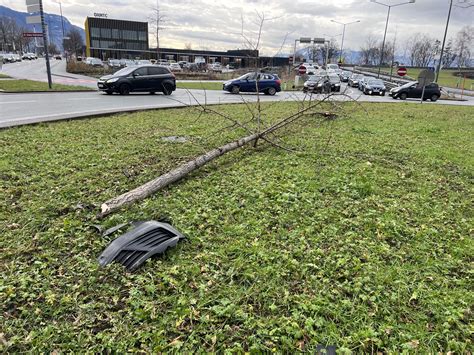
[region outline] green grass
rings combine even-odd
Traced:
[[[461,89],[463,84],[463,78],[457,77],[452,74],[458,72],[458,70],[451,69],[453,70],[441,70],[438,82],[440,86],[444,87],[459,88]],[[419,73],[424,69],[408,68],[407,67],[408,71],[407,75],[415,80],[417,80]],[[466,78],[464,85],[464,88],[467,90],[474,90],[474,80]],[[390,68],[386,67],[381,69],[389,74]],[[396,69],[393,70],[393,75],[397,77]],[[471,89],[471,84],[473,87]]]
[[[457,70],[441,70],[440,73],[439,80],[438,82],[440,86],[455,88],[462,88],[463,82],[463,78],[455,77],[453,74]],[[414,69],[410,68],[407,75],[408,75],[416,79],[421,71],[423,69]],[[464,89],[469,89],[472,84],[474,88],[474,80],[470,79],[465,79]]]
[[[196,81],[198,82],[178,82],[177,84],[177,88],[190,89],[211,90],[222,90],[222,88],[223,82],[202,82]]]
[[[102,202],[139,185],[206,150],[243,134],[220,129],[229,124],[212,115],[199,115],[191,109],[175,109],[21,127],[0,131],[0,262],[2,273],[0,288],[1,351],[7,353],[36,352],[132,352],[273,351],[293,353],[302,350],[313,354],[318,344],[333,344],[346,351],[396,353],[404,351],[421,353],[472,352],[473,291],[472,192],[474,172],[473,115],[470,107],[400,104],[366,104],[369,115],[352,105],[336,121],[320,122],[311,114],[287,132],[284,141],[306,153],[289,153],[264,143],[232,153],[146,200],[99,222],[94,218]],[[118,264],[101,270],[96,258],[114,237],[101,237],[89,226],[100,222],[107,228],[125,221],[167,218],[189,238],[161,257],[149,260],[137,273],[129,274]],[[285,116],[297,106],[293,103],[264,104],[264,118]],[[218,110],[244,121],[250,115],[243,105],[216,106]],[[187,136],[188,143],[165,143],[160,137],[174,135]]]
[[[21,79],[22,80],[8,80],[0,81],[0,90],[8,92],[26,92],[45,91],[49,91],[48,83]],[[92,89],[82,86],[77,86],[57,84],[53,84],[52,89],[54,91],[74,91],[78,90],[91,91]]]
[[[11,77],[5,74],[0,73],[0,78],[9,78]]]

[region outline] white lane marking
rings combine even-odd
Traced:
[[[76,100],[80,101],[85,100],[98,100],[102,98],[94,97],[90,97],[92,98],[68,98],[67,101],[72,101]]]
[[[0,102],[0,104],[10,104],[25,103],[34,103],[39,101],[34,100],[36,101],[16,101],[4,102]]]

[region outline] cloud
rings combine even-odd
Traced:
[[[356,19],[362,22],[347,27],[344,47],[358,50],[369,35],[382,39],[387,13],[386,7],[372,3],[368,0],[280,0],[271,2],[260,0],[237,0],[222,2],[214,0],[159,0],[160,7],[165,18],[164,29],[160,38],[161,46],[183,48],[186,43],[191,43],[194,48],[205,47],[211,49],[231,49],[244,46],[245,42],[241,35],[242,26],[247,37],[256,37],[258,17],[257,12],[271,19],[265,22],[261,41],[263,53],[273,54],[280,48],[285,37],[288,37],[282,52],[291,53],[295,38],[303,36],[317,37],[332,36],[340,42],[342,26],[332,23],[331,18],[345,23]],[[449,0],[417,0],[416,3],[392,8],[387,38],[392,41],[396,34],[398,46],[401,48],[408,37],[417,32],[426,33],[433,37],[441,39],[443,35],[448,11]],[[85,18],[95,12],[108,13],[110,18],[147,21],[151,14],[151,10],[156,4],[157,0],[144,0],[137,2],[126,0],[62,0],[63,14],[74,24],[83,27]],[[453,36],[462,26],[474,24],[474,7],[465,10],[454,7],[449,36]],[[25,12],[25,6],[21,0],[3,0],[4,5]],[[47,12],[59,13],[59,7],[56,0],[43,0]],[[380,0],[388,4],[397,4],[400,0]]]

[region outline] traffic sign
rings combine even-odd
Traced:
[[[289,56],[289,62],[292,63],[293,63],[294,59],[293,56]]]
[[[27,12],[30,13],[35,13],[40,11],[40,5],[38,4],[34,4],[30,5],[27,5]]]
[[[43,37],[43,33],[31,32],[24,32],[23,35],[24,38]]]
[[[303,65],[299,67],[298,72],[301,76],[302,75],[306,74],[306,70],[307,72],[305,65],[304,67]]]
[[[26,23],[29,24],[40,24],[41,22],[41,16],[39,15],[35,15],[37,16],[30,16],[26,18]]]
[[[435,76],[434,72],[430,70],[422,70],[419,75],[418,78],[419,86],[421,87],[426,86],[434,82]]]
[[[404,67],[399,67],[397,71],[398,75],[403,77],[404,76],[407,74],[407,69]]]

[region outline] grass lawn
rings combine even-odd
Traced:
[[[45,91],[49,91],[48,82],[43,82],[26,80],[20,79],[22,80],[8,80],[0,81],[0,90],[3,90],[7,92],[24,92]],[[57,84],[53,84],[52,91],[73,91],[78,90],[91,91],[92,89],[82,86],[77,86]]]
[[[438,80],[440,86],[455,88],[462,88],[463,82],[463,78],[460,78],[453,75],[454,72],[457,72],[457,70],[440,70],[439,82]],[[408,68],[407,67],[408,71],[407,75],[415,80],[417,80],[419,74],[423,69],[412,68]],[[474,90],[474,80],[466,78],[464,86],[465,89],[470,90],[472,84]],[[386,67],[381,69],[389,74],[390,71],[390,67]],[[393,70],[393,75],[397,77],[396,69]],[[376,70],[376,68],[373,69]]]
[[[463,78],[456,77],[452,74],[456,70],[440,70],[439,82],[438,80],[440,86],[450,87],[455,88],[462,88],[463,82]],[[416,79],[420,73],[421,69],[408,68],[408,75]],[[474,87],[474,80],[466,78],[464,86],[465,89],[469,89],[472,84]]]
[[[12,128],[0,131],[0,239],[2,278],[0,286],[1,321],[0,350],[6,353],[33,352],[130,352],[275,351],[291,353],[302,350],[314,353],[319,343],[357,352],[472,352],[473,287],[472,258],[474,150],[472,107],[401,104],[364,104],[370,115],[351,105],[338,120],[320,122],[309,114],[283,138],[286,143],[304,150],[305,154],[287,152],[265,144],[236,151],[141,203],[101,221],[94,220],[101,202],[139,185],[208,149],[243,134],[220,130],[229,124],[212,115],[199,115],[190,108],[176,109]],[[129,274],[118,264],[101,270],[96,258],[116,235],[104,239],[89,226],[100,222],[107,228],[126,221],[155,219],[166,217],[189,238],[162,257],[149,260],[137,273]],[[265,117],[283,117],[296,108],[296,103],[264,103]],[[249,116],[246,107],[241,104],[215,107],[243,121]],[[161,136],[188,136],[187,143],[163,142]]]
[[[9,78],[11,77],[5,74],[0,73],[0,78]]]
[[[194,82],[177,82],[177,88],[191,89],[210,90],[222,90],[223,82],[203,82],[198,81]]]

